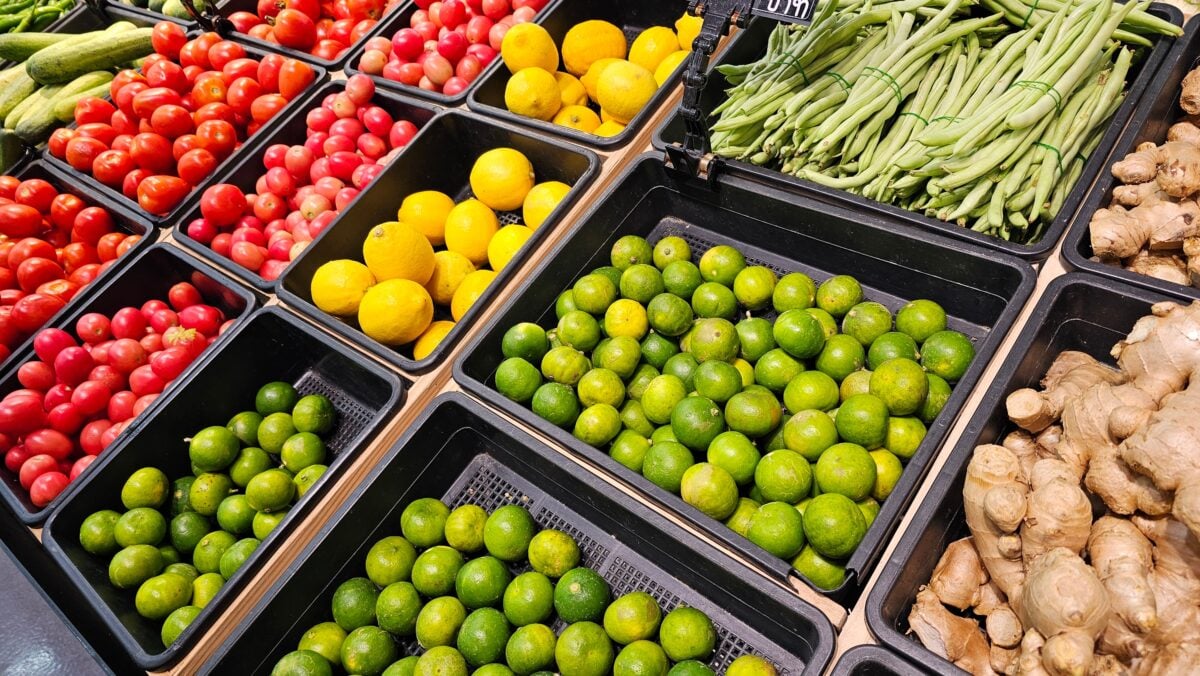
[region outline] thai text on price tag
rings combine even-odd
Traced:
[[[763,16],[791,23],[810,23],[816,7],[816,0],[754,0],[752,14],[756,16]]]

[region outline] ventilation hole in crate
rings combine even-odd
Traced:
[[[501,226],[523,223],[522,213],[518,210],[512,211],[496,212],[497,219],[499,220]],[[469,185],[467,185],[453,198],[455,203],[457,204],[474,197]]]
[[[584,532],[548,509],[543,507],[534,517],[537,524],[542,528],[552,528],[566,533],[573,537],[581,551],[581,565],[597,570],[608,556],[608,549],[597,542]]]
[[[327,381],[316,371],[308,371],[294,384],[300,395],[321,394],[328,398],[337,413],[334,432],[326,442],[327,447],[335,454],[347,449],[357,436],[371,423],[373,412],[351,397],[338,387]]]
[[[533,503],[533,499],[491,470],[485,467],[477,467],[477,472],[468,482],[464,489],[457,495],[451,497],[446,501],[452,509],[467,504],[475,504],[489,512],[508,504],[520,504],[531,510]]]

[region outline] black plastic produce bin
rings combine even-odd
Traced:
[[[199,28],[199,24],[194,19],[169,16],[160,12],[151,10],[147,7],[138,6],[117,0],[97,0],[97,5],[101,7],[106,13],[114,9],[118,9],[143,16],[152,23],[156,23],[160,21],[168,21],[182,25],[185,29],[190,31]],[[223,7],[228,0],[207,0],[215,3],[217,7]],[[80,5],[84,5],[87,0],[79,0]]]
[[[365,553],[379,538],[399,533],[400,513],[414,498],[437,496],[449,505],[476,504],[488,510],[512,503],[524,505],[541,527],[556,527],[570,533],[580,545],[583,564],[596,570],[610,583],[614,598],[636,589],[653,594],[666,612],[683,602],[707,613],[716,626],[719,640],[710,664],[719,674],[735,657],[752,652],[772,660],[783,674],[820,674],[835,647],[833,629],[822,613],[759,577],[738,574],[735,563],[716,550],[695,543],[676,525],[643,505],[617,498],[583,468],[542,445],[460,393],[438,398],[307,546],[205,667],[207,673],[268,674],[279,657],[295,648],[301,634],[312,625],[329,619],[331,594],[344,579],[361,574]]]
[[[509,112],[505,103],[505,90],[511,74],[507,68],[502,66],[483,74],[480,85],[471,90],[468,103],[471,109],[544,132],[566,137],[581,144],[603,150],[611,150],[624,145],[638,133],[647,120],[656,114],[679,82],[682,71],[679,67],[622,131],[611,137],[603,137]],[[655,26],[664,26],[674,31],[674,23],[689,9],[686,0],[664,0],[649,3],[638,0],[609,0],[605,2],[561,2],[540,21],[560,48],[564,37],[573,26],[587,20],[595,19],[606,20],[622,29],[629,47],[643,30]]]
[[[306,114],[318,106],[327,95],[344,91],[344,81],[322,83],[308,98],[308,105],[295,108],[285,115],[278,126],[269,135],[256,140],[255,144],[234,158],[231,166],[215,178],[214,184],[232,183],[248,194],[254,193],[257,179],[266,172],[261,161],[265,152],[273,144],[302,145],[307,137]],[[209,246],[196,241],[187,235],[188,224],[201,216],[198,202],[192,202],[173,229],[174,241],[202,258],[235,275],[263,292],[268,292],[275,283],[217,253]],[[372,103],[384,107],[396,120],[405,119],[422,128],[435,115],[436,109],[429,104],[405,98],[378,89]]]
[[[894,311],[910,299],[925,298],[939,302],[949,314],[949,327],[969,335],[976,348],[976,357],[917,451],[859,547],[846,564],[847,576],[842,586],[828,594],[843,604],[852,604],[969,394],[1033,289],[1033,270],[1015,259],[921,232],[878,216],[854,214],[841,208],[790,195],[780,189],[727,175],[713,191],[665,167],[659,157],[647,154],[624,174],[542,262],[454,363],[454,377],[469,391],[548,436],[571,451],[665,505],[732,549],[739,551],[781,581],[794,574],[790,566],[609,457],[604,451],[587,445],[494,390],[494,372],[504,358],[500,343],[507,328],[524,321],[553,326],[555,298],[589,270],[608,264],[611,246],[619,237],[635,233],[653,242],[667,235],[680,235],[692,244],[694,260],[715,244],[733,244],[744,252],[750,265],[764,264],[779,272],[802,271],[820,282],[835,274],[853,275],[863,284],[865,298],[880,302]]]
[[[286,304],[406,372],[421,373],[436,365],[478,315],[507,284],[515,272],[585,190],[599,170],[599,159],[594,153],[492,121],[469,112],[452,110],[440,113],[423,128],[400,155],[292,263],[280,277],[275,290]],[[469,175],[475,159],[484,152],[499,147],[511,147],[525,154],[534,166],[538,182],[557,180],[573,186],[570,192],[493,281],[490,286],[430,355],[420,360],[413,360],[410,345],[396,350],[370,339],[360,331],[355,318],[339,318],[321,311],[313,304],[309,285],[318,267],[332,260],[346,258],[362,261],[362,242],[374,226],[394,219],[404,196],[423,190],[440,190],[458,202],[470,196]],[[522,221],[519,211],[497,213],[502,226]],[[435,308],[434,320],[450,319],[448,308]]]
[[[922,672],[904,661],[898,656],[884,647],[875,645],[861,645],[847,651],[833,666],[829,676],[919,676]]]
[[[1155,89],[1148,91],[1121,139],[1117,143],[1108,163],[1103,167],[1098,180],[1074,215],[1074,219],[1061,251],[1066,268],[1086,271],[1165,293],[1179,293],[1200,299],[1200,288],[1190,287],[1127,271],[1118,265],[1101,262],[1094,257],[1090,236],[1090,222],[1096,211],[1109,205],[1115,188],[1123,184],[1111,175],[1111,166],[1144,142],[1165,143],[1169,127],[1187,115],[1179,107],[1182,80],[1190,70],[1200,64],[1200,22],[1189,22],[1184,36],[1177,41],[1156,78]]]
[[[976,445],[999,443],[1008,432],[1017,429],[1008,418],[1004,402],[1008,394],[1020,388],[1036,387],[1055,358],[1065,350],[1081,350],[1107,363],[1114,363],[1109,353],[1114,345],[1125,338],[1138,319],[1149,314],[1152,303],[1168,300],[1188,302],[1177,295],[1171,297],[1081,273],[1070,273],[1051,282],[1012,349],[1011,356],[990,386],[976,413],[924,499],[883,570],[866,602],[867,626],[875,638],[926,671],[947,674],[962,674],[957,667],[926,649],[914,636],[909,635],[908,615],[920,587],[927,584],[947,544],[970,534],[963,513],[962,489],[966,470]]]
[[[219,162],[213,172],[191,191],[172,211],[164,215],[150,214],[141,209],[136,198],[130,200],[120,190],[102,184],[91,175],[76,170],[65,161],[52,155],[47,147],[43,152],[44,160],[77,182],[91,194],[102,197],[110,204],[118,204],[127,209],[143,215],[158,227],[167,227],[177,222],[185,212],[197,204],[205,189],[214,183],[216,178],[225,172],[248,149],[256,146],[260,139],[272,136],[279,122],[294,110],[300,108],[307,109],[314,90],[328,78],[328,72],[320,66],[312,65],[315,76],[314,80],[307,89],[291,101],[255,133],[249,136],[230,156]],[[249,57],[261,60],[269,51],[250,46],[244,46]],[[199,32],[189,31],[188,40],[198,37]],[[137,8],[128,8],[127,11],[131,12]]]
[[[1055,218],[1038,241],[1028,244],[1019,244],[976,232],[970,229],[847,192],[827,187],[742,161],[724,160],[719,171],[732,173],[769,184],[780,185],[791,192],[860,211],[883,215],[921,228],[933,230],[957,239],[995,249],[1037,263],[1049,257],[1063,235],[1097,177],[1109,167],[1109,156],[1128,122],[1144,104],[1142,100],[1148,88],[1159,81],[1160,69],[1177,40],[1154,36],[1155,45],[1133,69],[1124,101],[1115,114],[1100,144],[1087,161],[1080,177]],[[701,98],[701,110],[710,111],[725,100],[726,80],[714,70],[718,65],[752,63],[763,56],[767,37],[776,24],[774,20],[754,19],[744,32],[738,34],[713,64]],[[676,112],[655,133],[654,146],[659,149],[684,139],[683,119]],[[1162,4],[1154,4],[1148,10],[1151,14],[1178,24],[1183,24],[1179,9]]]
[[[448,108],[458,107],[465,103],[470,92],[474,90],[492,71],[503,67],[502,59],[498,51],[493,61],[484,67],[477,78],[464,90],[452,96],[408,85],[376,75],[370,75],[379,87],[388,89],[394,92],[426,99]],[[410,27],[411,18],[419,8],[415,2],[408,2],[385,15],[368,37],[385,37],[389,39],[399,30]],[[365,51],[365,40],[351,48],[348,59],[344,62],[344,70],[347,76],[363,72],[359,68],[359,62]],[[551,11],[564,2],[573,2],[577,0],[549,0],[546,6],[536,14],[532,22],[541,24]]]
[[[140,252],[155,243],[157,232],[141,215],[128,213],[119,206],[104,204],[74,183],[71,178],[62,175],[42,161],[34,159],[21,164],[8,174],[23,180],[40,179],[49,182],[58,191],[73,194],[80,198],[89,206],[102,206],[110,213],[116,226],[124,232],[143,236],[125,255],[120,257],[85,288],[80,290],[72,300],[47,322],[45,326],[53,326],[59,318],[71,312],[77,301],[82,303],[89,291],[114,275]],[[16,349],[8,359],[0,360],[0,374],[28,344],[28,340]]]
[[[222,310],[227,319],[242,320],[251,313],[259,300],[252,291],[240,286],[211,266],[195,259],[166,244],[156,244],[138,255],[117,273],[106,280],[99,280],[81,293],[79,300],[54,317],[44,328],[60,328],[73,335],[76,322],[84,313],[97,312],[110,315],[124,306],[140,306],[148,299],[166,299],[168,290],[176,283],[187,281],[195,285],[208,303]],[[43,522],[79,485],[73,481],[54,501],[42,508],[35,507],[19,484],[18,477],[5,466],[0,466],[0,499],[27,525],[34,526]],[[151,407],[127,426],[118,439],[130,438],[144,425],[163,400],[189,380],[201,367],[207,357],[201,356],[166,387]],[[0,379],[0,396],[22,388],[16,376],[20,365],[36,357],[30,339],[14,354]],[[213,350],[228,340],[228,335],[223,335],[208,349]],[[113,453],[111,447],[105,453]]]
[[[322,332],[275,306],[256,312],[177,394],[161,405],[139,430],[110,451],[47,523],[42,535],[44,546],[91,606],[97,609],[113,636],[140,667],[149,670],[162,668],[183,656],[236,596],[239,589],[255,572],[257,565],[310,509],[345,467],[399,407],[405,391],[399,378],[379,365],[332,340]],[[156,466],[172,479],[192,474],[185,439],[207,425],[222,424],[238,412],[253,408],[254,396],[260,386],[277,379],[293,383],[301,394],[326,394],[338,412],[337,425],[327,440],[329,470],[288,512],[289,516],[275,529],[173,645],[164,649],[160,636],[161,622],[140,618],[134,606],[134,590],[119,591],[108,582],[108,561],[85,552],[78,541],[82,520],[99,509],[121,508],[119,496],[127,477],[141,467]]]

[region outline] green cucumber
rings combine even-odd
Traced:
[[[151,40],[152,28],[146,27],[118,32],[115,36],[109,32],[100,39],[91,40],[75,47],[67,54],[53,52],[47,55],[45,50],[31,56],[25,63],[26,71],[36,80],[44,84],[56,84],[68,82],[83,74],[93,71],[110,69],[132,60],[144,57],[153,51]]]
[[[14,131],[21,121],[39,106],[43,105],[53,97],[62,88],[60,84],[50,86],[43,86],[18,104],[5,119],[5,128]]]
[[[25,149],[24,145],[19,138],[12,132],[5,129],[0,129],[0,172],[6,172],[23,156]]]
[[[45,48],[72,37],[68,34],[42,33],[9,33],[0,35],[0,60],[23,62],[31,55]]]
[[[25,73],[23,68],[18,66],[19,73],[9,76],[7,70],[0,78],[0,118],[5,118],[34,93],[38,87],[37,83]]]
[[[51,131],[58,123],[54,115],[54,105],[65,85],[53,85],[44,87],[31,98],[35,99],[34,104],[23,113],[13,129],[22,140],[31,145],[36,145],[44,141]]]

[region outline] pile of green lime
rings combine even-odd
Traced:
[[[130,475],[120,493],[124,513],[109,508],[92,513],[81,523],[79,544],[93,556],[110,558],[108,573],[111,584],[122,590],[137,590],[134,597],[137,613],[150,620],[162,620],[161,636],[164,646],[170,646],[285,516],[287,511],[327,470],[324,436],[333,430],[337,412],[324,395],[302,396],[287,382],[271,382],[258,389],[254,409],[238,413],[224,426],[205,427],[188,440],[192,474],[171,481],[159,467],[143,467]]]
[[[566,676],[603,676],[610,673],[699,676],[715,674],[705,662],[714,656],[717,637],[714,625],[702,611],[684,605],[665,613],[652,595],[638,590],[614,599],[606,579],[581,563],[582,553],[574,537],[560,530],[539,528],[525,507],[507,504],[491,512],[471,503],[450,510],[440,499],[422,498],[407,505],[400,518],[400,533],[375,542],[365,556],[364,575],[343,581],[333,593],[331,619],[305,630],[296,650],[278,660],[272,676],[326,676],[337,670],[368,676],[506,676],[556,672]],[[736,660],[725,673],[746,676],[775,676],[775,667],[762,657],[747,655]],[[421,654],[403,655],[402,642],[415,638]],[[565,626],[558,634],[552,629],[557,618]]]
[[[588,444],[606,450],[615,460],[786,561],[817,586],[835,589],[844,580],[843,562],[852,554],[951,393],[951,384],[964,376],[975,354],[969,337],[948,329],[945,310],[932,300],[913,300],[893,313],[882,304],[865,299],[862,285],[851,276],[834,276],[819,284],[800,271],[779,276],[769,267],[748,264],[743,253],[728,245],[713,246],[693,264],[691,246],[681,237],[667,236],[652,246],[644,238],[624,235],[611,248],[611,263],[579,278],[556,302],[557,325],[547,330],[531,322],[512,326],[502,338],[503,361],[495,373],[495,387],[509,399],[530,406],[536,414]]]

